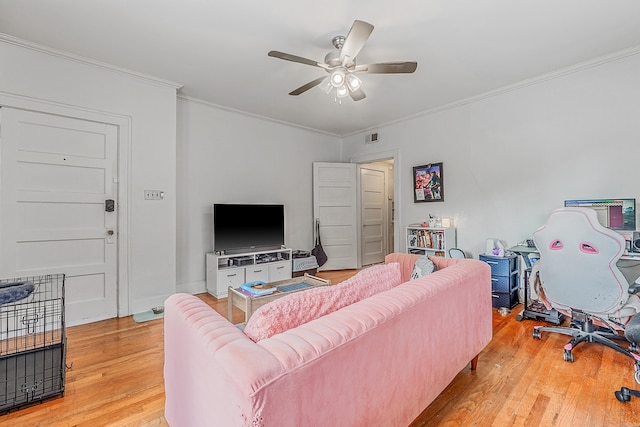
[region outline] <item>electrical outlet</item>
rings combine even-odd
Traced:
[[[162,200],[164,197],[164,192],[159,190],[145,190],[144,193],[144,199],[147,200]]]

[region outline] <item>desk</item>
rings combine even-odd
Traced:
[[[516,246],[506,249],[524,257],[527,268],[531,268],[531,264],[528,258],[528,254],[539,254],[538,248],[521,245],[516,245]],[[640,253],[626,251],[620,258],[620,260],[636,260],[640,261]]]
[[[539,253],[536,247],[532,247],[521,245],[517,245],[506,250],[512,252],[523,257],[526,267],[526,269],[531,269],[532,265],[530,260],[528,256],[530,254],[537,254]]]
[[[508,249],[506,249],[518,255],[522,256],[525,263],[527,269],[531,269],[532,265],[530,260],[528,256],[530,254],[539,254],[538,248],[521,245],[517,245]],[[630,265],[634,266],[633,264],[625,263],[625,261],[640,261],[640,253],[634,252],[630,252],[626,251],[619,259],[617,265],[621,269]],[[637,277],[640,277],[640,274],[636,274],[630,281],[628,277],[628,283],[633,283]]]
[[[529,301],[529,276],[531,272],[532,265],[528,255],[532,253],[537,254],[538,252],[537,248],[520,245],[518,245],[508,249],[510,251],[522,257],[525,263],[524,280],[524,308],[522,312],[516,316],[516,320],[520,321],[524,319],[538,319],[547,321],[558,325],[563,321],[564,315],[554,309],[548,310],[538,301],[532,302]]]
[[[542,319],[559,325],[563,319],[563,314],[558,312],[554,309],[550,310],[546,310],[541,307],[541,303],[536,301],[532,304],[529,300],[529,277],[532,265],[528,255],[531,254],[538,254],[538,248],[521,245],[517,245],[508,249],[508,250],[522,257],[525,263],[524,280],[524,310],[515,318],[519,321],[523,319]],[[632,261],[640,261],[640,253],[630,252],[625,252],[617,262],[617,266],[629,283],[633,283],[640,275],[640,263],[635,263]]]

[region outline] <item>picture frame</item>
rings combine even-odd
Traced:
[[[444,202],[443,162],[431,163],[425,165],[415,166],[413,168],[414,203],[429,202]]]

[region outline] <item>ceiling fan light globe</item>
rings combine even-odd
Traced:
[[[330,79],[331,83],[334,87],[338,88],[344,85],[345,81],[345,73],[341,70],[336,70],[331,74]]]
[[[320,89],[327,94],[329,94],[333,88],[334,88],[332,84],[329,76],[325,78],[319,86]]]
[[[361,86],[362,82],[361,81],[358,77],[353,74],[348,74],[346,77],[346,83],[350,91],[354,92],[358,90]]]
[[[345,85],[339,86],[341,87],[336,88],[336,94],[338,98],[343,98],[348,96],[349,94],[349,90]]]

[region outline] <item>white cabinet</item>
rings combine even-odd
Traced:
[[[228,269],[219,270],[217,273],[217,283],[225,289],[229,286],[236,287],[240,286],[243,283],[245,283],[245,268],[226,268]],[[212,274],[216,274],[215,272]]]
[[[269,282],[270,278],[269,277],[269,266],[265,264],[260,264],[262,265],[257,265],[245,268],[245,282],[251,282],[258,281]]]
[[[281,262],[273,263],[269,265],[269,281],[271,282],[289,279],[292,278],[292,264],[291,260],[286,262]]]
[[[216,298],[222,298],[227,297],[229,286],[237,289],[242,283],[257,281],[270,282],[289,279],[292,277],[292,249],[287,249],[225,255],[220,255],[213,253],[206,253],[206,279],[207,291]]]
[[[437,228],[423,227],[419,225],[411,225],[406,228],[406,239],[407,252],[410,253],[448,257],[448,252],[450,248],[456,247],[456,231],[454,227],[442,228]]]

